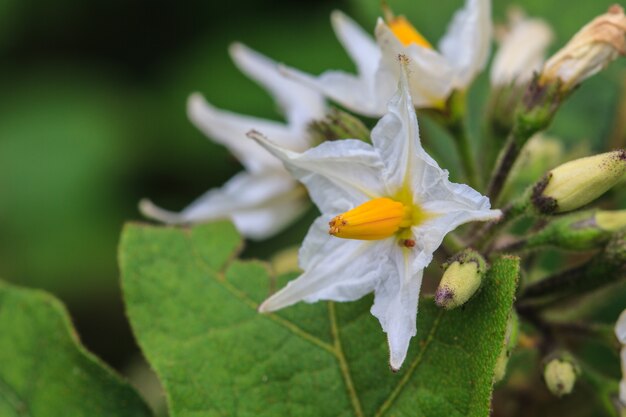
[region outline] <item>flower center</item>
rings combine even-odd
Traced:
[[[329,223],[329,234],[340,238],[364,240],[378,240],[390,237],[402,229],[421,223],[428,216],[417,206],[406,205],[401,202],[388,198],[377,198],[366,202],[348,211],[333,218]]]
[[[429,49],[433,49],[432,45],[424,38],[404,16],[396,16],[386,20],[389,27],[398,40],[405,46],[408,46],[413,43]]]

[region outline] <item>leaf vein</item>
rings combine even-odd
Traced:
[[[408,370],[388,397],[376,413],[374,417],[381,417],[386,413],[393,404],[407,384],[414,373],[421,363],[426,352],[432,343],[435,335],[439,327],[440,322],[443,315],[443,310],[441,310],[437,316],[429,333],[423,347],[411,364]]]
[[[351,376],[349,366],[345,357],[341,343],[337,321],[335,306],[333,302],[331,301],[327,302],[328,307],[329,317],[334,344],[335,352],[347,391],[355,413],[356,417],[364,417],[364,415],[358,395]]]
[[[227,281],[224,275],[224,271],[230,266],[231,262],[227,262],[220,271],[214,271],[199,254],[196,247],[190,237],[186,236],[190,243],[196,261],[202,270],[215,281],[253,310],[257,311],[259,305],[238,288]],[[296,335],[335,355],[337,355],[334,347],[315,336],[307,332],[292,322],[273,313],[260,315],[281,325]]]

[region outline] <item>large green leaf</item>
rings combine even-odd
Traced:
[[[369,313],[371,296],[358,302],[299,304],[275,314],[261,315],[255,309],[270,292],[285,283],[274,281],[263,263],[232,261],[233,253],[241,244],[233,227],[226,223],[216,223],[187,230],[137,225],[128,225],[123,234],[120,251],[123,287],[128,315],[137,338],[146,356],[160,377],[166,390],[172,416],[415,416],[486,416],[489,410],[495,362],[500,351],[517,280],[518,264],[516,258],[503,258],[495,262],[483,291],[462,310],[447,312],[437,308],[430,297],[422,300],[418,317],[418,330],[403,369],[395,375],[389,370],[386,341],[378,323]]]
[[[0,416],[41,417],[126,417],[139,417],[152,415],[146,405],[131,387],[80,345],[65,308],[52,296],[44,292],[14,287],[0,281]]]

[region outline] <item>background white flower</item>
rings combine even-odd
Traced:
[[[449,182],[447,171],[440,169],[435,161],[421,147],[417,121],[406,78],[403,74],[398,92],[389,103],[388,112],[371,132],[373,146],[357,140],[344,140],[324,143],[303,153],[289,151],[266,139],[257,132],[251,132],[251,136],[282,160],[290,171],[305,184],[313,200],[322,213],[311,227],[300,251],[300,266],[305,272],[262,304],[259,311],[274,311],[303,300],[309,302],[321,300],[349,301],[357,299],[372,291],[376,294],[371,311],[379,320],[388,337],[391,367],[398,370],[406,357],[410,339],[416,334],[416,315],[423,270],[430,262],[435,251],[447,233],[466,222],[493,219],[500,215],[500,210],[490,210],[489,200],[468,186]],[[329,236],[329,232],[347,238]]]
[[[229,217],[244,236],[254,239],[266,238],[278,232],[302,214],[310,204],[306,192],[284,168],[281,162],[260,146],[247,138],[246,133],[252,129],[262,130],[273,137],[280,146],[298,151],[304,151],[310,147],[310,136],[307,131],[308,124],[312,121],[323,117],[326,109],[323,96],[307,87],[288,79],[280,73],[277,63],[241,44],[233,44],[230,49],[231,57],[240,70],[264,87],[272,94],[287,120],[287,124],[236,114],[213,107],[198,93],[192,94],[188,101],[188,114],[193,123],[211,139],[229,149],[239,160],[246,169],[227,182],[220,188],[210,190],[179,213],[164,210],[143,199],[139,209],[148,217],[171,224],[204,222]]]
[[[467,0],[465,6],[455,14],[444,37],[439,41],[439,51],[434,50],[418,33],[413,39],[400,39],[393,23],[379,19],[375,30],[377,42],[353,21],[342,13],[335,10],[331,16],[331,21],[338,38],[357,66],[357,76],[341,71],[328,71],[316,77],[291,68],[284,68],[285,73],[291,77],[317,89],[329,98],[357,113],[368,116],[380,116],[385,113],[387,103],[395,91],[400,72],[397,62],[398,55],[405,55],[411,60],[408,64],[409,71],[417,75],[410,80],[410,89],[414,105],[419,108],[441,107],[453,90],[465,90],[479,72],[484,69],[489,55],[492,31],[491,14],[491,4],[489,0]],[[402,17],[401,30],[405,30],[407,25],[414,30]]]
[[[499,41],[499,47],[494,57],[490,74],[491,84],[495,86],[507,86],[511,84],[521,85],[529,81],[534,73],[540,70],[545,60],[547,49],[555,36],[550,27],[544,20],[535,18],[527,18],[519,8],[514,8],[509,11],[509,20],[508,27],[496,34]]]

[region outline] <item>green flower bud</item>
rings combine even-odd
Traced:
[[[567,355],[562,355],[564,356],[552,359],[548,362],[544,369],[543,377],[547,387],[551,393],[560,398],[571,393],[574,387],[579,371],[578,367],[572,358]]]
[[[619,182],[626,171],[626,150],[620,150],[579,159],[565,163],[547,173],[542,180],[535,184],[532,191],[531,198],[532,204],[539,213],[546,214],[561,213],[574,210],[587,204],[594,200]]]
[[[524,305],[525,300],[536,307],[540,305],[553,303],[570,297],[588,293],[619,280],[626,280],[626,229],[621,229],[613,234],[603,250],[596,254],[591,260],[584,264],[561,272],[528,285],[522,295],[520,305]]]
[[[609,241],[614,232],[626,226],[626,210],[610,211],[601,211],[589,210],[555,218],[539,231],[521,240],[500,248],[501,251],[525,251],[532,250],[547,246],[553,246],[568,250],[589,250],[599,247]]]
[[[370,132],[360,119],[348,113],[332,107],[324,119],[311,122],[307,129],[313,139],[313,143],[318,144],[328,141],[343,139],[358,139],[367,142],[370,140]]]
[[[484,275],[486,271],[486,263],[483,257],[478,253],[470,249],[466,249],[453,257],[444,265],[445,271],[435,295],[435,301],[437,305],[446,309],[453,309],[466,303],[479,289]]]

